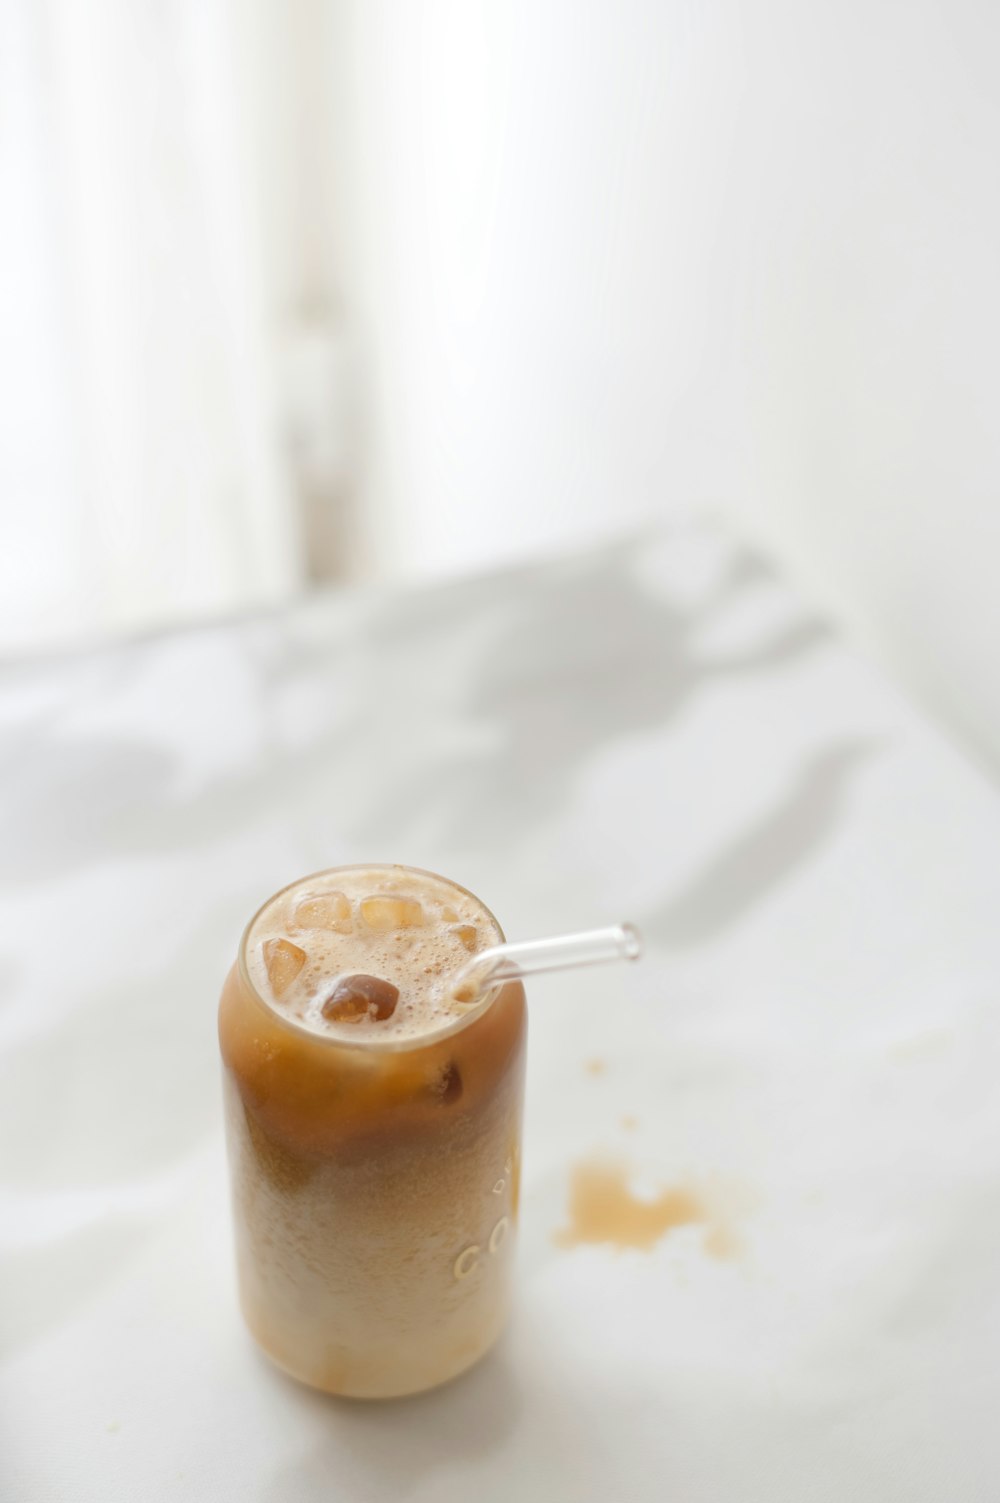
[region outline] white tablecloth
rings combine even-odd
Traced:
[[[678,1503],[994,1503],[1000,1496],[1000,813],[986,782],[742,550],[697,528],[555,564],[417,593],[329,596],[282,616],[166,636],[109,652],[8,670],[2,676],[0,1028],[0,1497],[23,1503],[353,1500],[674,1500]],[[638,967],[540,979],[533,988],[519,1303],[509,1337],[474,1374],[428,1397],[379,1407],[338,1402],[299,1388],[256,1355],[235,1310],[214,1028],[216,994],[246,918],[265,895],[305,871],[354,859],[398,860],[442,870],[480,893],[518,938],[631,916],[645,928],[649,952]],[[640,1197],[686,1185],[723,1208],[735,1255],[711,1257],[701,1225],[672,1230],[649,1252],[558,1246],[573,1165],[596,1154],[619,1158]]]

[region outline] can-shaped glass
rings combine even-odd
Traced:
[[[221,996],[219,1026],[239,1291],[246,1324],[263,1350],[293,1377],[328,1392],[355,1397],[396,1397],[430,1388],[458,1375],[488,1352],[508,1314],[520,1175],[526,1011],[521,983],[506,983],[466,1012],[448,1002],[447,980],[474,951],[503,941],[497,920],[472,893],[435,874],[400,866],[354,866],[304,877],[268,901],[249,923]]]

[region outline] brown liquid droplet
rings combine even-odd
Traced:
[[[584,1067],[587,1073],[593,1076],[597,1076],[606,1072],[606,1064],[604,1060],[599,1058],[593,1058],[585,1063]]]
[[[634,1116],[626,1115],[621,1118],[621,1124],[622,1128],[628,1131],[634,1131],[638,1125],[637,1120]]]
[[[707,1229],[703,1241],[704,1251],[712,1258],[722,1261],[729,1261],[738,1257],[742,1249],[741,1239],[734,1228],[723,1223],[716,1223]]]

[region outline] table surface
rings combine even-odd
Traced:
[[[759,559],[709,528],[692,527],[575,558],[419,592],[328,595],[281,614],[4,671],[0,685],[3,932],[0,961],[0,1496],[24,1503],[204,1500],[676,1500],[680,1503],[994,1502],[1000,1494],[1000,1023],[1000,812],[989,785],[881,679],[814,620]],[[517,1315],[497,1352],[459,1383],[416,1400],[361,1406],[317,1396],[274,1371],[245,1337],[235,1306],[214,1030],[214,1000],[245,920],[264,896],[305,871],[356,859],[398,860],[443,871],[484,896],[516,938],[632,917],[646,931],[647,955],[637,966],[539,979],[533,987]],[[575,1169],[606,1161],[639,1199],[686,1188],[710,1218],[669,1230],[647,1251],[562,1245]]]

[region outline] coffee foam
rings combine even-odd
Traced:
[[[450,995],[453,978],[474,953],[500,942],[502,936],[494,919],[475,897],[438,876],[399,866],[339,869],[304,879],[275,897],[255,918],[247,935],[245,951],[248,976],[258,994],[278,1013],[315,1033],[357,1043],[394,1045],[433,1034],[460,1018],[463,1010]],[[392,983],[400,992],[392,1017],[384,1021],[336,1022],[323,1016],[322,1008],[340,978],[356,974],[375,976]],[[367,924],[360,909],[364,900],[371,897],[414,900],[422,906],[423,924],[380,931]],[[296,921],[295,911],[305,901],[332,893],[342,893],[350,905],[349,932],[307,927]],[[270,940],[286,940],[307,956],[297,976],[278,996],[271,984],[263,947]]]

